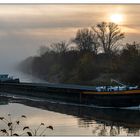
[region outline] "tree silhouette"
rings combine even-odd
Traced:
[[[76,34],[76,37],[71,41],[75,43],[76,43],[76,44],[78,48],[81,52],[89,52],[94,51],[95,54],[97,54],[97,50],[99,45],[98,40],[96,35],[94,34],[93,33],[90,29],[86,28],[82,29],[79,29]]]
[[[67,51],[70,44],[71,43],[64,42],[66,41],[60,41],[62,42],[53,43],[51,46],[52,50],[58,53],[65,53]]]
[[[100,45],[105,53],[107,54],[111,54],[114,50],[115,52],[118,46],[118,42],[124,38],[124,33],[122,33],[118,25],[114,23],[110,22],[109,23],[103,22],[100,23],[95,26],[90,27],[92,28],[92,29],[99,39]]]
[[[40,49],[40,55],[38,56],[31,57],[27,59],[20,64],[23,69],[23,71],[38,77],[49,82],[70,83],[74,84],[89,85],[110,85],[110,78],[116,79],[123,82],[123,83],[140,85],[140,75],[139,77],[140,68],[139,64],[140,60],[140,44],[136,43],[130,43],[125,45],[120,49],[118,49],[121,42],[120,42],[124,37],[124,33],[122,33],[118,25],[114,23],[108,22],[110,23],[102,22],[93,27],[89,28],[85,28],[79,29],[76,33],[75,37],[69,42],[73,43],[71,44],[66,41],[62,41],[54,43],[46,48],[42,46]],[[101,52],[100,47],[104,53],[99,53]]]

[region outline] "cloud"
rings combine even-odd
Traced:
[[[35,34],[33,35],[36,36],[38,31],[38,36],[43,35],[45,30],[49,30],[50,34],[55,36],[56,35],[51,33],[54,32],[55,34],[55,28],[57,33],[58,28],[63,30],[67,30],[67,31],[72,28],[77,28],[88,27],[97,23],[100,22],[104,21],[108,19],[108,14],[114,12],[121,12],[125,11],[130,14],[129,10],[127,9],[131,7],[130,6],[120,5],[1,5],[0,8],[1,8],[0,15],[0,31],[4,36],[7,35],[11,35],[16,34],[25,35],[25,33],[31,34]],[[52,32],[50,32],[50,29],[52,29]],[[32,33],[28,32],[32,31]],[[135,10],[138,11],[138,9]],[[60,31],[63,32],[65,31]]]

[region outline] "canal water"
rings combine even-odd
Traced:
[[[79,106],[75,104],[67,104],[63,102],[58,102],[45,100],[41,100],[37,98],[32,98],[6,95],[7,96],[0,96],[0,129],[5,129],[8,131],[6,123],[5,124],[1,118],[2,116],[8,120],[11,119],[13,123],[19,120],[21,124],[17,126],[14,132],[23,135],[27,135],[28,129],[23,131],[23,128],[28,126],[34,133],[41,123],[44,123],[40,127],[36,134],[36,135],[55,136],[140,136],[140,113],[139,109],[119,109],[99,108],[91,106],[90,107],[86,106]],[[44,128],[47,126],[52,126],[53,130],[48,128],[44,131]],[[0,135],[4,135],[4,133],[0,131]],[[20,117],[24,115],[27,117]],[[41,134],[43,132],[45,133]]]

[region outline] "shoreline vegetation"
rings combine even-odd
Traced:
[[[44,80],[55,83],[59,83],[87,85],[110,85],[111,83],[110,79],[112,78],[120,81],[127,84],[131,84],[140,85],[140,74],[139,76],[140,68],[140,44],[135,42],[123,44],[122,41],[125,37],[124,33],[123,33],[118,25],[114,23],[102,22],[98,24],[89,28],[85,28],[79,29],[76,33],[75,37],[74,37],[68,41],[64,41],[56,42],[48,46],[41,46],[38,51],[40,55],[32,56],[27,58],[19,64],[19,68],[22,72],[27,73]]]
[[[11,113],[10,115],[9,113],[7,118],[3,117],[0,117],[0,123],[4,122],[2,123],[6,125],[2,127],[4,128],[2,129],[0,129],[0,135],[3,136],[46,136],[46,132],[48,128],[49,129],[53,130],[53,126],[46,126],[43,122],[39,123],[41,124],[37,126],[39,127],[33,129],[26,125],[24,126],[22,121],[23,117],[24,119],[28,118],[24,115],[19,116],[17,120],[13,120]],[[43,129],[42,127],[43,125]]]

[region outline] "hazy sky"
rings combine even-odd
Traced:
[[[67,40],[73,38],[78,28],[89,27],[103,21],[111,21],[115,22],[121,26],[122,31],[124,31],[126,35],[126,39],[124,39],[124,42],[130,42],[135,41],[140,42],[140,5],[96,5],[92,4],[88,5],[67,5],[62,5],[57,5],[0,5],[0,68],[1,70],[5,64],[9,65],[21,60],[27,57],[35,54],[39,46],[48,44],[55,41],[62,40]]]

